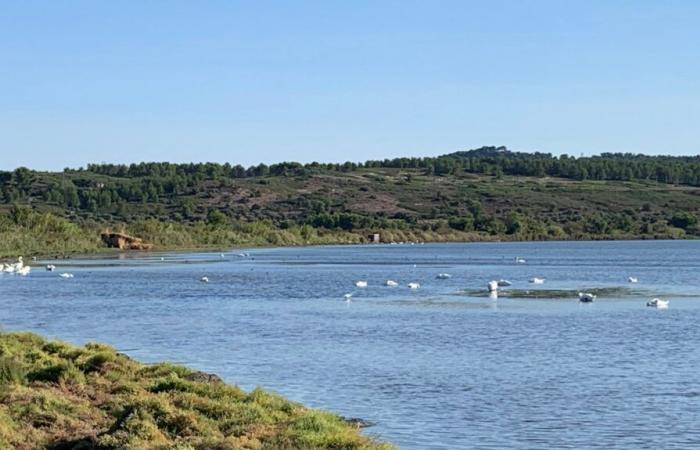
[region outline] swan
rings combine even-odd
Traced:
[[[23,268],[24,266],[23,260],[22,256],[19,256],[17,262],[16,262],[12,264],[6,264],[4,265],[2,270],[3,272],[12,273],[17,272]]]
[[[579,301],[582,302],[587,303],[595,301],[596,297],[597,298],[596,294],[579,292],[578,294],[579,298]]]
[[[206,276],[205,276],[200,279],[201,282],[207,283],[209,282],[209,278]]]
[[[488,290],[490,293],[495,292],[497,292],[499,284],[498,285],[498,281],[494,280],[490,280],[492,281],[488,282]]]
[[[500,287],[507,287],[512,285],[512,283],[510,281],[503,279],[499,280],[498,279],[497,285]]]
[[[49,271],[53,271],[57,268],[55,267],[57,266],[50,264],[46,266],[46,270]]]
[[[395,287],[399,285],[399,283],[393,280],[388,280],[385,282],[385,286],[391,287]]]
[[[451,275],[447,273],[439,273],[436,277],[436,279],[447,279],[451,278]]]
[[[406,286],[411,289],[416,289],[420,288],[420,284],[416,282],[411,282]]]
[[[662,309],[668,308],[669,302],[668,300],[663,300],[659,298],[655,298],[650,301],[646,303],[646,306],[651,307]]]
[[[639,280],[635,277],[629,277],[628,280],[629,283],[637,283],[638,281]]]
[[[535,284],[543,284],[545,281],[545,279],[543,278],[534,277],[530,279],[529,282]]]
[[[523,258],[519,257],[515,257],[515,262],[518,264],[522,264],[526,263],[526,260]]]
[[[69,273],[62,273],[61,272],[60,277],[65,278],[73,278],[74,276],[73,274]]]
[[[348,303],[350,302],[353,295],[352,293],[346,293],[344,296],[345,301]]]
[[[359,288],[365,288],[368,286],[368,282],[363,280],[361,280],[355,282],[355,286]]]

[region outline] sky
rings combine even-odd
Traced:
[[[695,0],[479,1],[361,1],[177,1],[0,1],[0,171],[22,166],[49,171],[82,166],[92,162],[127,163],[145,161],[215,161],[247,165],[285,161],[324,162],[360,161],[405,156],[430,156],[488,145],[507,145],[510,149],[575,155],[617,151],[654,154],[696,154],[700,152],[700,2]]]

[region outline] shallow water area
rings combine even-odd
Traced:
[[[221,253],[149,253],[80,260],[37,261],[30,276],[0,275],[0,322],[5,330],[29,330],[75,343],[106,342],[142,361],[169,360],[217,374],[248,389],[259,385],[306,404],[377,423],[366,431],[408,449],[522,448],[691,449],[700,447],[700,300],[700,241],[635,241],[631,242],[561,242],[345,246],[238,250]],[[504,279],[513,283],[495,299],[488,298],[487,281]],[[667,311],[644,306],[653,296],[671,300]],[[580,291],[596,293],[596,302],[582,305],[577,296]],[[528,282],[533,276],[546,279],[540,286]],[[58,266],[54,273],[42,269],[48,262]],[[383,286],[386,279],[397,280],[399,287]],[[367,280],[368,288],[356,288],[357,280]],[[436,279],[438,273],[451,273],[451,279]],[[408,282],[419,282],[420,289],[408,289]],[[59,273],[74,273],[71,279],[60,278]],[[638,277],[639,283],[628,283],[629,276]]]

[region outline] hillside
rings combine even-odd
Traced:
[[[690,237],[698,233],[696,214],[700,211],[700,160],[696,157],[680,157],[610,154],[584,158],[511,152],[502,147],[487,147],[433,158],[408,158],[360,163],[328,164],[284,163],[249,167],[209,163],[195,164],[146,163],[127,165],[90,165],[84,169],[67,169],[62,172],[38,172],[23,168],[0,174],[0,233],[37,234],[35,222],[54,221],[60,232],[84,236],[88,241],[84,247],[101,245],[93,235],[106,228],[128,230],[165,247],[363,242],[369,233],[381,232],[383,240],[584,239]],[[45,223],[38,231],[48,233]]]

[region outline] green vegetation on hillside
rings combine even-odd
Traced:
[[[215,376],[170,364],[143,365],[105,345],[94,344],[78,347],[59,342],[48,342],[38,336],[27,333],[4,334],[0,335],[0,448],[23,450],[45,449],[146,450],[249,450],[322,449],[350,450],[391,449],[390,445],[374,442],[336,415],[309,409],[259,389],[246,393],[237,387],[224,384]]]
[[[284,163],[249,167],[210,163],[194,164],[149,163],[125,165],[90,165],[85,169],[66,169],[61,173],[37,172],[22,168],[0,174],[0,255],[15,253],[89,251],[102,247],[96,236],[104,228],[132,233],[165,248],[226,247],[241,245],[281,245],[365,242],[369,233],[380,232],[384,241],[588,239],[693,237],[699,234],[697,215],[700,210],[700,157],[679,157],[612,154],[582,158],[511,152],[503,148],[490,147],[433,158],[402,158],[361,163],[327,164]]]

